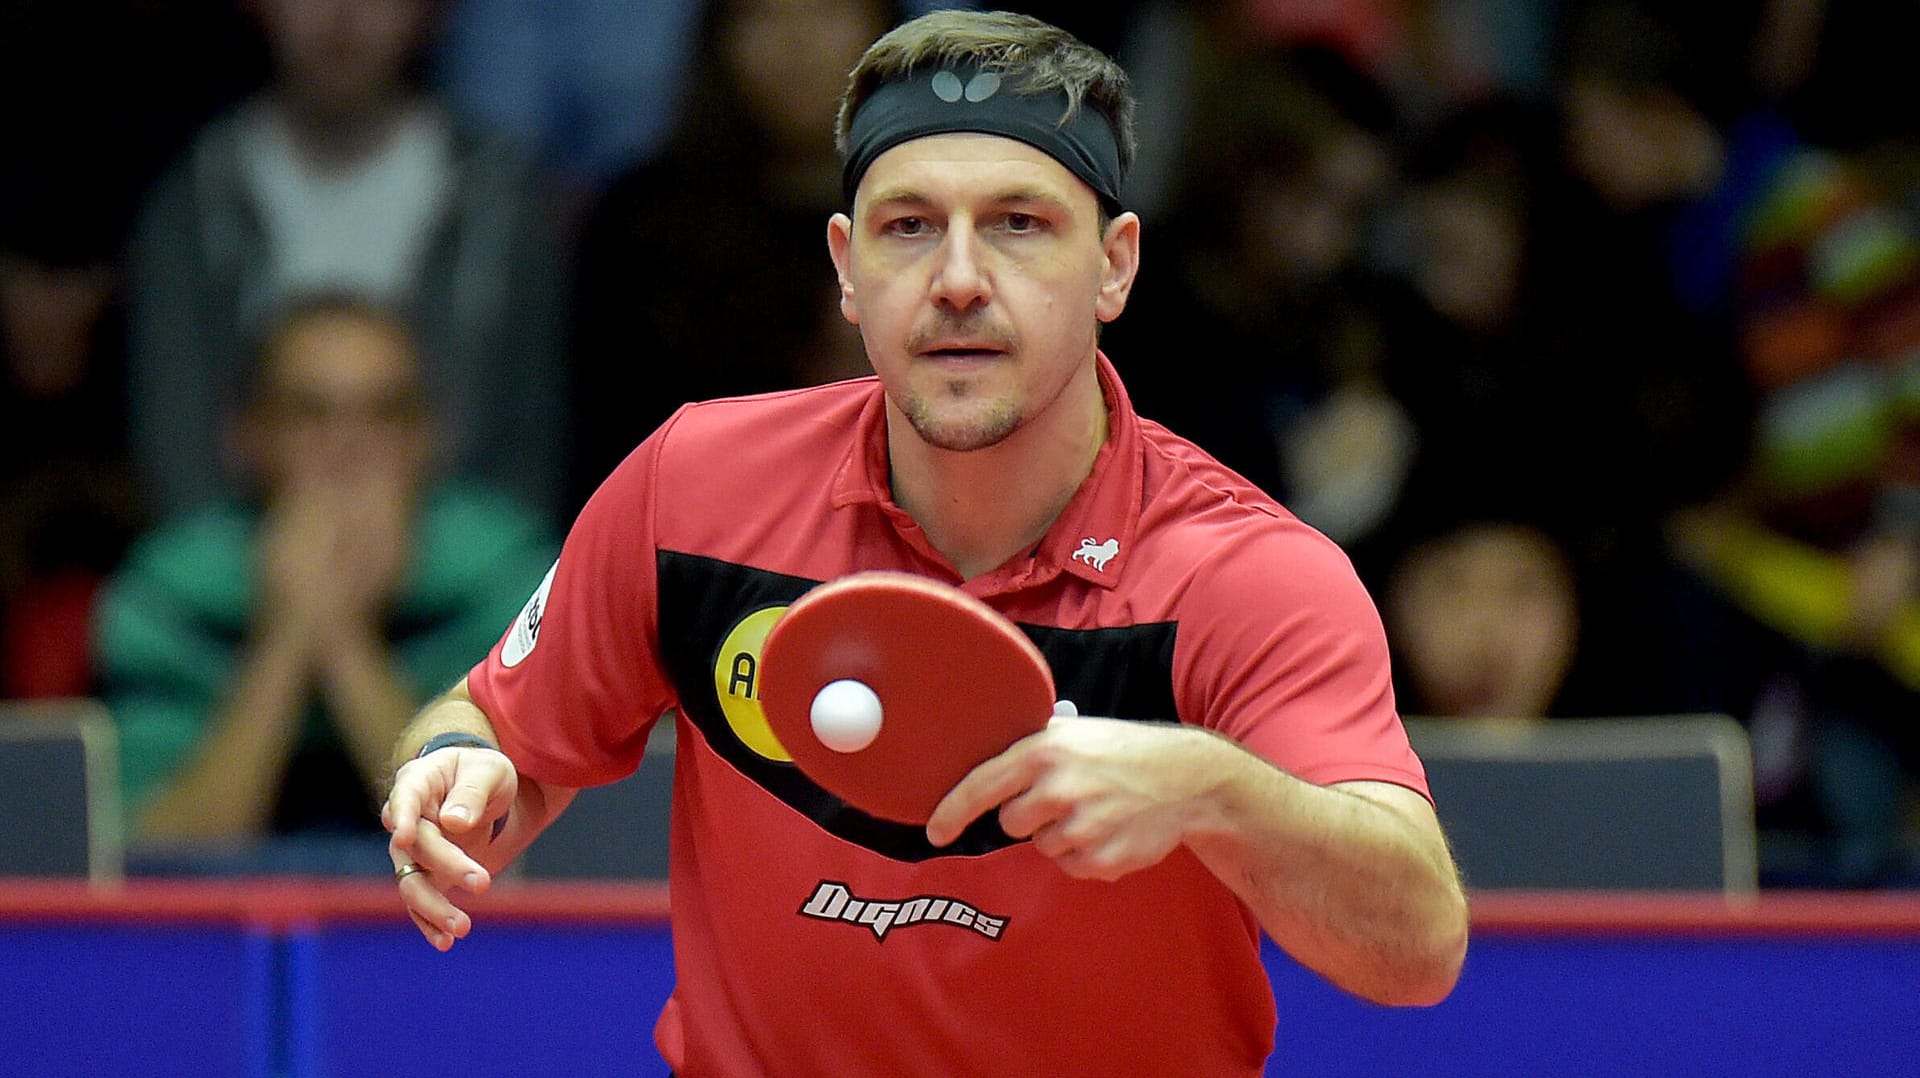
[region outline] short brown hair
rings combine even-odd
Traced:
[[[853,116],[877,88],[925,65],[974,65],[1009,77],[1008,87],[1022,96],[1060,91],[1067,97],[1069,117],[1085,102],[1097,108],[1107,119],[1117,143],[1123,176],[1136,154],[1135,107],[1129,77],[1115,61],[1061,29],[1031,16],[1011,12],[940,10],[901,24],[874,42],[853,69],[840,102],[835,134],[840,153],[846,154]]]

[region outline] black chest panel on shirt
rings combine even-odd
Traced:
[[[808,779],[793,764],[760,755],[734,732],[716,688],[716,668],[751,673],[750,661],[721,655],[733,629],[757,611],[788,606],[819,582],[689,554],[661,551],[658,555],[658,615],[662,657],[686,718],[699,728],[711,748],[746,777],[838,837],[896,860],[914,862],[947,855],[978,855],[1013,844],[989,812],[952,845],[938,849],[927,842],[923,828],[877,819],[849,806]],[[1019,625],[1049,660],[1059,698],[1072,700],[1082,714],[1134,720],[1165,721],[1176,718],[1171,678],[1176,624],[1161,622],[1124,627],[1083,630]]]

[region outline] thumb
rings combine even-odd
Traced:
[[[487,781],[486,769],[472,766],[460,766],[469,762],[463,759],[456,761],[456,771],[440,809],[438,820],[443,828],[458,832],[470,831],[484,816],[490,803],[494,798],[496,783]],[[444,749],[443,752],[456,753],[463,757],[471,753],[491,750]]]

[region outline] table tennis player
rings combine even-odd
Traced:
[[[873,44],[851,74],[838,121],[848,210],[826,224],[842,314],[860,330],[876,377],[764,396],[686,405],[640,445],[584,507],[554,568],[496,647],[402,734],[385,815],[400,894],[421,933],[443,950],[473,928],[459,893],[482,891],[580,789],[632,773],[655,721],[678,723],[670,866],[677,987],[653,1032],[677,1075],[1257,1075],[1275,1048],[1276,1004],[1259,953],[1261,933],[1335,986],[1385,1005],[1430,1005],[1450,993],[1463,962],[1468,927],[1462,890],[1391,694],[1387,648],[1376,611],[1340,549],[1179,436],[1135,414],[1097,331],[1122,313],[1139,268],[1141,223],[1119,197],[1134,142],[1127,75],[1108,58],[1048,24],[1005,13],[940,11],[900,25]],[[769,732],[753,685],[762,641],[783,610],[820,583],[869,569],[906,572],[962,588],[1023,628],[1048,660],[1057,694],[1074,708],[976,767],[940,799],[924,826],[865,814],[813,782]]]

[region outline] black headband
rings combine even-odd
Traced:
[[[1120,213],[1119,189],[1121,180],[1118,141],[1109,120],[1100,109],[1084,105],[1067,118],[1069,100],[1063,90],[1034,96],[1021,94],[1002,87],[1002,76],[996,71],[969,66],[910,71],[905,77],[879,86],[857,110],[848,132],[848,152],[843,171],[843,188],[849,207],[865,170],[886,150],[909,140],[936,134],[966,132],[998,135],[1024,142],[1048,154],[1091,187],[1108,213]]]

